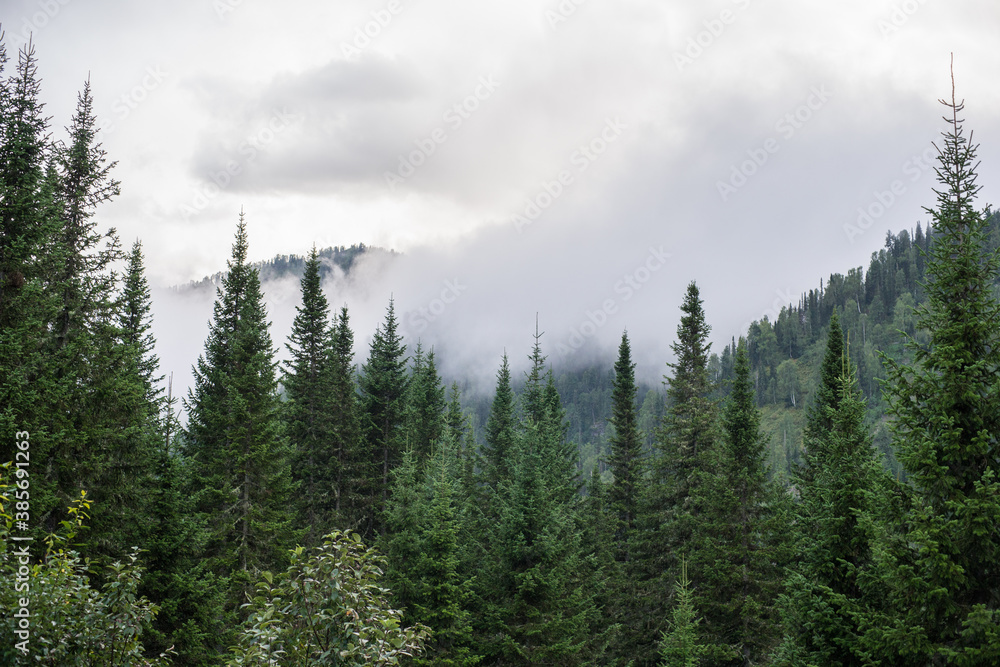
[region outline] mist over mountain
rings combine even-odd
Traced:
[[[406,342],[435,348],[443,377],[468,382],[476,391],[491,392],[502,355],[507,352],[515,378],[525,370],[537,319],[543,352],[556,372],[599,364],[610,365],[622,331],[627,329],[633,344],[639,380],[659,386],[671,358],[670,345],[679,317],[678,306],[687,283],[696,279],[704,297],[715,350],[747,331],[749,323],[766,315],[772,318],[820,279],[799,268],[776,284],[781,286],[763,294],[704,263],[709,254],[687,252],[685,242],[668,243],[642,235],[628,238],[629,223],[623,223],[623,238],[619,244],[594,244],[587,241],[587,217],[573,223],[562,213],[551,211],[551,217],[518,232],[513,225],[487,228],[457,244],[425,245],[400,253],[361,244],[324,250],[323,289],[333,306],[347,305],[355,335],[355,360],[359,365],[366,357],[370,340],[392,297]],[[164,372],[173,372],[175,391],[190,384],[190,370],[203,346],[220,273],[183,286],[154,289],[154,326]],[[305,248],[295,255],[270,256],[255,242],[251,225],[250,251],[258,259],[274,344],[284,359],[284,343],[300,300],[299,281]],[[752,271],[756,260],[749,254],[741,270]],[[878,244],[873,235],[864,239]]]

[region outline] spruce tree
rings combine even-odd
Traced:
[[[953,81],[951,102],[942,100],[947,109],[943,148],[939,149],[937,205],[933,210],[933,239],[926,269],[926,303],[916,310],[918,325],[931,333],[928,346],[906,342],[914,357],[910,367],[888,362],[890,382],[886,392],[896,438],[896,454],[909,479],[909,507],[899,527],[904,536],[888,548],[880,566],[895,594],[896,615],[874,633],[889,660],[914,663],[995,664],[1000,658],[1000,535],[994,527],[1000,523],[1000,487],[997,437],[1000,432],[1000,315],[994,289],[1000,258],[987,250],[987,222],[973,204],[980,187],[976,182],[976,147],[965,134],[960,116],[965,106],[955,100]]]
[[[358,530],[363,522],[367,505],[363,495],[366,483],[371,477],[372,462],[364,456],[353,354],[354,335],[351,329],[348,309],[345,304],[334,319],[331,335],[332,340],[330,365],[332,386],[329,402],[331,435],[333,439],[333,450],[336,463],[333,485],[334,497],[334,510],[343,529]]]
[[[177,444],[179,424],[175,413],[177,398],[172,394],[172,377],[163,403],[162,435],[152,469],[153,477],[148,508],[144,515],[149,535],[142,558],[149,568],[139,590],[161,607],[151,626],[147,644],[154,653],[173,647],[177,664],[207,667],[218,664],[221,658],[219,638],[225,634],[225,578],[211,571],[212,561],[204,557],[210,536],[207,516],[198,512],[189,481],[193,473],[191,461]]]
[[[52,423],[54,405],[60,390],[56,382],[49,334],[59,305],[54,262],[60,220],[57,205],[58,173],[50,165],[50,145],[48,141],[48,119],[44,117],[34,49],[30,43],[20,50],[15,72],[0,80],[0,436],[0,460],[14,460],[15,431],[28,431],[32,437],[32,456],[40,461],[54,461],[59,447],[60,425]],[[33,477],[31,505],[39,539],[56,528],[65,504],[59,496],[59,481],[56,469]],[[8,61],[0,39],[0,74]]]
[[[158,415],[162,406],[162,389],[160,385],[164,378],[159,372],[159,359],[155,352],[155,338],[152,332],[152,308],[150,288],[145,275],[144,256],[141,243],[136,240],[128,256],[118,311],[119,325],[123,344],[132,348],[137,360],[138,372],[145,388],[147,404],[155,407]]]
[[[387,517],[388,530],[385,550],[389,564],[388,581],[398,603],[404,607],[404,622],[425,625],[431,629],[431,639],[425,644],[425,654],[413,662],[417,665],[446,665],[454,667],[478,664],[480,659],[473,650],[470,605],[472,601],[472,579],[462,571],[460,533],[463,525],[461,501],[462,469],[450,431],[435,445],[430,458],[423,466],[418,466],[416,453],[408,451],[394,473],[394,484]]]
[[[705,321],[701,298],[697,285],[693,281],[688,286],[681,308],[682,316],[677,328],[677,339],[671,346],[677,360],[667,365],[674,371],[672,377],[667,377],[667,406],[662,423],[657,432],[651,466],[652,476],[643,496],[640,523],[639,561],[636,565],[636,608],[644,626],[632,629],[637,642],[632,651],[638,665],[653,665],[656,661],[656,640],[663,631],[662,622],[657,612],[666,606],[667,595],[678,576],[679,559],[688,552],[696,525],[697,507],[693,501],[697,494],[697,485],[711,460],[710,454],[717,439],[716,406],[710,397],[713,391],[708,371],[710,328]],[[694,586],[699,586],[699,573],[692,571]]]
[[[820,382],[813,399],[808,409],[806,425],[803,432],[803,439],[805,464],[797,472],[797,483],[801,488],[810,485],[817,471],[823,469],[827,463],[825,447],[827,436],[831,430],[833,416],[838,404],[841,392],[840,383],[844,360],[844,349],[843,333],[835,307],[829,323],[826,349],[820,369]]]
[[[780,589],[784,565],[787,561],[787,506],[781,489],[766,478],[767,436],[762,432],[745,339],[740,338],[736,351],[732,387],[721,418],[724,435],[709,456],[709,463],[699,474],[699,481],[694,491],[694,506],[699,516],[692,539],[691,563],[701,582],[695,592],[696,606],[704,613],[705,623],[703,629],[711,647],[705,651],[719,664],[756,664],[763,662],[778,640],[777,599]]]
[[[342,475],[333,434],[334,407],[331,401],[333,396],[332,340],[330,334],[329,307],[320,282],[320,262],[314,245],[306,262],[304,275],[301,281],[302,305],[298,306],[287,348],[291,357],[286,362],[283,382],[288,400],[285,409],[286,430],[292,446],[293,480],[299,484],[298,500],[300,521],[307,529],[307,546],[316,546],[324,534],[335,528],[336,482]]]
[[[870,433],[864,422],[865,403],[857,385],[856,372],[844,356],[835,401],[825,409],[831,430],[823,436],[824,466],[814,469],[813,483],[802,488],[796,527],[796,552],[799,560],[791,569],[785,588],[782,607],[786,635],[778,654],[778,664],[818,664],[863,665],[878,664],[862,639],[874,622],[873,611],[881,607],[886,591],[878,585],[873,546],[884,517],[890,480],[884,471],[873,447]]]
[[[702,620],[698,617],[687,573],[687,563],[682,559],[679,579],[676,583],[676,599],[668,628],[664,631],[659,644],[660,667],[698,667],[707,648],[700,641],[698,626]]]
[[[564,414],[550,374],[545,369],[537,331],[524,401],[525,413],[504,459],[510,476],[498,480],[496,489],[485,488],[483,527],[484,543],[477,592],[482,601],[478,631],[486,655],[485,664],[525,665],[538,664],[581,664],[586,659],[596,660],[593,631],[597,625],[594,572],[581,531],[575,448],[568,447]],[[501,369],[499,387],[509,380]]]
[[[192,458],[192,482],[199,510],[208,516],[211,532],[207,556],[212,559],[214,571],[221,576],[232,574],[231,609],[242,600],[255,573],[281,564],[293,534],[288,508],[292,486],[287,439],[281,426],[274,355],[257,270],[247,262],[248,246],[246,224],[241,211],[231,260],[219,291],[205,348],[194,369],[194,384],[185,402],[189,415],[184,452]]]
[[[612,414],[610,421],[614,429],[610,442],[611,452],[607,464],[613,475],[613,480],[608,489],[608,502],[616,520],[614,531],[615,539],[616,559],[621,562],[630,562],[632,555],[632,545],[644,464],[636,408],[635,364],[631,360],[631,351],[627,332],[623,332],[618,358],[615,365],[615,375],[612,393]]]
[[[435,358],[433,349],[425,355],[419,341],[415,352],[409,384],[409,394],[407,404],[407,446],[415,451],[422,462],[429,457],[433,444],[441,438],[444,427],[445,392],[436,368]]]
[[[406,351],[394,312],[394,302],[391,298],[383,325],[377,328],[371,343],[368,361],[363,367],[359,384],[364,436],[364,451],[361,456],[374,463],[364,486],[368,504],[362,534],[365,538],[384,533],[383,516],[387,508],[392,470],[398,465],[405,446],[405,427],[408,380],[406,373]]]
[[[512,454],[516,435],[517,421],[515,411],[515,398],[512,388],[507,354],[503,354],[500,368],[497,373],[497,380],[495,392],[485,430],[485,442],[482,448],[482,465],[484,484],[495,492],[501,480],[508,480],[510,476],[510,458]]]

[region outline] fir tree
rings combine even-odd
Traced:
[[[816,472],[823,469],[827,463],[825,447],[826,439],[832,427],[832,419],[840,398],[840,379],[842,374],[844,355],[843,334],[835,307],[829,322],[827,344],[820,371],[820,382],[807,414],[807,420],[803,435],[805,465],[797,473],[797,482],[801,488],[811,484]]]
[[[301,281],[302,305],[298,307],[287,346],[291,358],[285,364],[284,386],[289,400],[286,406],[286,429],[293,448],[293,478],[299,485],[300,518],[308,530],[308,546],[316,545],[321,537],[334,527],[337,490],[337,479],[342,477],[333,434],[334,407],[330,401],[334,397],[332,360],[333,355],[329,324],[329,306],[320,284],[320,262],[314,245],[306,263],[304,275]]]
[[[149,284],[145,276],[144,257],[141,243],[137,240],[134,244],[128,258],[118,312],[122,343],[132,348],[133,352],[137,359],[138,372],[145,388],[147,404],[156,407],[156,412],[160,413],[162,390],[159,386],[165,378],[159,374],[159,359],[155,352],[155,338],[152,332],[152,308]]]
[[[480,659],[472,650],[472,628],[469,607],[472,600],[472,580],[461,572],[460,535],[463,514],[460,506],[461,466],[451,434],[447,433],[434,447],[431,457],[423,466],[417,466],[417,456],[412,452],[405,453],[402,464],[394,471],[394,484],[387,521],[389,527],[386,552],[389,565],[389,583],[404,611],[404,622],[425,625],[431,629],[431,640],[425,645],[426,653],[413,664],[461,666],[477,664]]]
[[[700,664],[706,648],[699,640],[699,626],[701,619],[697,617],[693,596],[687,574],[687,564],[682,558],[680,575],[676,585],[676,600],[671,620],[659,643],[660,667],[696,667]]]
[[[502,480],[509,480],[510,474],[509,465],[516,435],[517,422],[515,412],[515,397],[512,389],[507,355],[504,353],[500,369],[497,373],[497,381],[494,397],[486,425],[485,442],[482,448],[482,464],[484,484],[495,491]]]
[[[986,219],[973,205],[977,192],[975,146],[965,135],[960,117],[965,105],[955,101],[954,82],[946,120],[949,126],[939,153],[937,206],[933,211],[933,241],[927,262],[926,303],[916,310],[918,325],[930,331],[929,346],[907,341],[914,358],[911,368],[889,362],[890,383],[887,393],[896,437],[897,455],[910,481],[910,504],[900,527],[904,537],[890,545],[881,568],[894,591],[897,614],[876,632],[879,646],[893,661],[918,663],[995,664],[1000,658],[1000,536],[994,528],[1000,521],[998,435],[1000,431],[1000,385],[996,380],[1000,365],[1000,314],[993,287],[1000,259],[986,250]]]
[[[48,118],[44,117],[34,49],[30,42],[19,52],[16,72],[0,80],[0,436],[0,460],[14,460],[14,432],[28,430],[32,435],[32,454],[37,460],[58,461],[59,425],[52,423],[54,403],[60,390],[55,381],[49,334],[58,308],[55,275],[56,242],[60,221],[57,204],[58,172],[49,166]],[[33,478],[31,506],[40,539],[56,528],[65,502],[59,497],[57,469]],[[8,60],[0,39],[0,73]]]
[[[334,455],[337,461],[333,485],[334,497],[334,510],[343,527],[357,530],[363,522],[367,505],[363,495],[366,483],[371,477],[372,462],[364,456],[353,355],[354,336],[350,326],[349,310],[345,304],[333,322],[330,366],[332,377],[332,390],[329,399],[329,415]]]
[[[652,464],[652,478],[643,496],[641,519],[640,562],[636,564],[636,608],[643,627],[632,629],[638,643],[632,650],[638,665],[655,665],[656,638],[663,630],[657,612],[666,606],[665,595],[678,577],[679,558],[687,552],[695,527],[697,485],[712,459],[710,455],[716,440],[716,407],[710,397],[713,390],[708,371],[710,329],[705,321],[701,298],[696,284],[692,282],[688,287],[681,309],[682,315],[672,347],[676,361],[667,365],[675,372],[667,379],[667,406],[662,424],[657,433]],[[694,582],[697,587],[699,574],[694,572]]]
[[[877,574],[873,559],[873,544],[885,513],[888,479],[872,446],[871,436],[864,424],[865,403],[857,387],[856,373],[844,356],[836,399],[825,408],[831,431],[823,436],[824,466],[815,469],[812,484],[803,488],[797,524],[797,564],[791,569],[782,606],[786,635],[778,656],[779,664],[818,664],[865,665],[878,664],[861,640],[873,623],[872,611],[881,607],[886,592],[877,585]]]
[[[405,345],[397,330],[398,326],[394,311],[394,301],[390,299],[384,323],[377,329],[371,342],[368,362],[363,367],[359,385],[363,420],[365,451],[362,456],[375,463],[376,468],[370,470],[370,476],[365,485],[368,507],[363,534],[370,536],[384,533],[383,516],[387,506],[392,471],[398,464],[404,448],[406,407],[408,380],[406,373]]]
[[[407,405],[407,437],[408,447],[414,450],[422,461],[429,457],[433,444],[439,440],[444,428],[445,392],[436,368],[433,348],[426,356],[419,341],[415,353],[409,384],[409,395]]]
[[[722,417],[724,436],[710,454],[710,462],[702,471],[695,491],[694,506],[700,518],[694,532],[691,560],[701,582],[695,594],[697,607],[705,614],[704,632],[712,648],[705,651],[720,665],[728,658],[733,664],[757,664],[763,661],[777,642],[778,628],[776,604],[782,577],[782,567],[788,559],[786,529],[788,517],[783,495],[779,487],[766,479],[767,436],[762,433],[745,340],[741,338],[736,351],[732,386]]]
[[[643,475],[643,460],[641,438],[637,427],[636,398],[637,392],[634,375],[635,365],[631,360],[631,352],[627,332],[624,331],[619,349],[619,355],[615,365],[615,376],[612,394],[613,407],[610,421],[614,428],[610,443],[611,454],[608,460],[608,465],[613,475],[613,481],[608,490],[608,501],[617,523],[614,529],[617,561],[626,562],[631,560],[631,542],[633,538],[641,482]]]
[[[486,499],[487,520],[483,522],[486,543],[479,592],[484,607],[479,625],[488,664],[523,665],[538,664],[582,664],[587,650],[594,647],[593,631],[598,613],[595,601],[596,585],[579,524],[578,485],[575,449],[566,442],[564,413],[550,373],[545,370],[537,330],[525,398],[525,418],[518,428],[507,458],[510,473]],[[501,371],[500,385],[506,381]],[[598,655],[587,655],[596,661]]]
[[[292,487],[288,446],[279,417],[276,368],[257,271],[247,261],[247,226],[241,212],[228,272],[219,289],[205,350],[194,369],[194,384],[186,400],[189,416],[185,450],[192,459],[192,480],[199,510],[208,515],[211,533],[207,556],[213,559],[214,569],[221,577],[233,572],[233,606],[250,584],[252,574],[280,563],[292,535],[287,509]]]

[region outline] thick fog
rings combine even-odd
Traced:
[[[350,306],[361,362],[392,293],[407,340],[436,346],[447,374],[492,379],[504,349],[518,365],[529,352],[537,313],[544,350],[555,367],[581,359],[611,359],[622,329],[630,330],[643,378],[658,379],[664,371],[686,284],[699,282],[716,349],[762,315],[771,315],[831,272],[866,265],[887,234],[927,221],[923,207],[934,205],[933,144],[944,127],[937,98],[950,97],[952,53],[957,96],[968,104],[965,119],[981,147],[982,204],[995,200],[1000,161],[1000,52],[992,46],[1000,8],[993,0],[971,0],[960,6],[921,0],[852,0],[836,3],[741,0],[693,3],[678,0],[469,2],[465,0],[299,0],[284,3],[184,0],[160,6],[111,2],[10,0],[0,15],[10,55],[32,38],[54,136],[61,136],[84,80],[92,82],[101,140],[122,184],[122,196],[100,210],[97,220],[145,243],[164,369],[182,381],[201,349],[214,294],[179,297],[165,289],[224,269],[239,211],[246,211],[254,260],[358,242],[402,251],[392,262],[363,262],[351,276],[326,285],[332,304]],[[298,297],[297,284],[267,285],[275,346],[282,349]]]

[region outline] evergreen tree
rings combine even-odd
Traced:
[[[627,333],[623,331],[613,382],[611,423],[613,427],[608,466],[614,477],[607,491],[607,502],[612,519],[611,526],[614,560],[612,587],[614,594],[609,601],[614,616],[622,623],[617,650],[620,658],[629,659],[635,645],[643,642],[646,620],[635,603],[638,579],[642,576],[640,564],[636,560],[636,545],[641,493],[645,483],[644,474],[645,463],[636,410],[635,364],[631,360],[631,351]]]
[[[495,490],[487,489],[483,525],[485,541],[478,592],[482,602],[479,631],[488,664],[519,665],[544,664],[582,664],[585,659],[596,660],[593,633],[598,613],[595,601],[596,585],[580,526],[575,448],[567,445],[564,414],[550,374],[546,372],[537,330],[525,395],[525,418],[517,429],[505,460],[510,477],[499,479]],[[498,376],[499,388],[509,381],[502,369]]]
[[[149,566],[139,590],[160,606],[160,612],[151,624],[147,645],[154,654],[173,647],[176,664],[206,667],[218,664],[221,657],[218,641],[228,629],[224,626],[225,580],[211,571],[211,561],[204,557],[210,537],[207,518],[198,512],[188,484],[193,472],[190,459],[184,456],[176,441],[179,425],[175,411],[177,398],[172,394],[172,377],[163,403],[162,434],[153,464],[149,503],[143,518],[147,525],[148,535],[143,559]]]
[[[244,597],[254,573],[280,563],[292,534],[287,508],[292,488],[288,446],[279,416],[276,367],[257,271],[247,262],[248,243],[245,219],[241,212],[228,272],[219,289],[204,355],[200,356],[194,371],[194,384],[186,400],[189,416],[185,448],[192,461],[192,480],[199,510],[208,515],[211,533],[207,556],[213,560],[213,570],[222,577],[232,573],[231,606]]]
[[[986,217],[973,207],[977,192],[975,146],[965,135],[959,115],[965,106],[955,101],[954,83],[946,121],[949,126],[939,153],[937,207],[932,210],[934,237],[927,263],[926,303],[916,311],[919,326],[930,331],[929,346],[907,341],[914,358],[911,368],[889,362],[890,385],[886,388],[896,436],[897,457],[907,474],[911,490],[909,509],[902,517],[902,538],[891,543],[880,566],[895,594],[896,615],[875,631],[880,649],[895,663],[995,664],[1000,658],[1000,536],[994,528],[1000,521],[1000,488],[997,438],[1000,433],[1000,385],[996,380],[1000,364],[1000,312],[993,288],[1000,260],[995,252],[986,252]]]
[[[482,462],[484,484],[495,491],[501,481],[510,479],[510,457],[513,451],[517,425],[515,410],[515,397],[512,389],[507,355],[504,353],[500,369],[497,374],[497,381],[495,393],[486,425],[485,442],[482,448]]]
[[[797,482],[801,488],[811,484],[816,472],[823,469],[827,463],[826,458],[825,444],[832,427],[832,420],[840,398],[840,381],[843,369],[844,351],[843,334],[836,308],[834,308],[829,324],[827,344],[820,371],[820,382],[807,414],[807,420],[803,435],[805,465],[797,473]]]
[[[56,199],[58,172],[49,164],[48,119],[44,117],[34,49],[30,43],[19,52],[16,72],[0,80],[0,436],[0,460],[14,460],[14,432],[26,430],[32,434],[32,453],[37,460],[58,462],[60,426],[52,423],[53,409],[59,390],[55,381],[49,334],[58,306],[55,279],[56,243],[60,222]],[[59,496],[59,480],[54,469],[35,476],[32,482],[32,511],[38,531],[35,537],[39,539],[56,528],[65,503]],[[0,74],[8,59],[0,39]]]
[[[700,643],[698,627],[701,619],[697,617],[693,596],[687,574],[687,563],[682,559],[680,576],[676,584],[676,601],[668,631],[664,631],[659,645],[660,667],[697,667],[700,663],[706,647]]]
[[[95,216],[99,206],[114,199],[120,186],[109,174],[116,163],[108,163],[105,151],[96,140],[97,125],[88,81],[79,95],[76,110],[67,131],[70,141],[54,146],[53,161],[59,176],[56,198],[61,222],[51,253],[59,308],[51,325],[50,352],[57,390],[51,423],[60,432],[59,451],[52,454],[61,464],[52,468],[61,492],[69,497],[86,488],[95,504],[87,539],[90,555],[117,559],[132,546],[142,546],[147,538],[143,517],[148,500],[153,457],[157,445],[159,408],[148,372],[153,361],[141,348],[153,344],[144,330],[145,342],[130,342],[123,311],[131,308],[148,311],[148,296],[136,291],[144,281],[140,267],[129,276],[131,282],[122,293],[114,265],[125,258],[114,229],[100,233]]]
[[[445,392],[436,368],[433,348],[425,357],[419,341],[415,352],[409,387],[409,395],[407,409],[407,435],[408,447],[414,450],[422,461],[429,457],[433,444],[439,440],[444,428]]]
[[[165,377],[159,373],[159,359],[155,352],[155,338],[152,332],[152,310],[150,288],[145,276],[144,257],[141,243],[137,240],[128,256],[118,312],[119,324],[123,344],[130,347],[137,360],[138,372],[145,388],[146,403],[160,412],[162,390],[159,386]]]
[[[334,510],[342,526],[352,529],[359,529],[364,520],[367,504],[363,495],[367,481],[371,478],[372,461],[364,456],[353,355],[354,336],[350,326],[348,310],[346,304],[341,309],[333,324],[330,368],[332,387],[329,399],[329,418],[336,465],[333,485],[334,497]]]
[[[796,551],[799,559],[789,576],[782,606],[786,635],[778,656],[779,664],[802,664],[879,665],[861,639],[873,623],[872,610],[880,608],[886,592],[877,585],[873,553],[873,543],[884,515],[889,481],[872,446],[871,436],[864,424],[865,403],[857,387],[856,373],[845,357],[834,402],[826,407],[826,416],[831,424],[830,431],[823,436],[824,466],[814,470],[813,483],[803,488],[798,520]]]
[[[763,661],[778,641],[778,624],[776,604],[782,577],[782,568],[788,558],[785,532],[788,518],[782,490],[766,478],[765,462],[767,438],[761,431],[745,339],[740,338],[736,353],[732,386],[722,417],[724,436],[717,447],[711,451],[709,464],[700,474],[693,502],[700,517],[693,536],[691,563],[699,574],[700,586],[695,593],[696,605],[705,615],[704,632],[712,648],[705,655],[712,655],[718,665],[728,658],[732,664],[757,664]]]
[[[405,346],[397,330],[398,326],[394,311],[394,301],[390,299],[384,323],[377,329],[371,342],[368,362],[363,367],[359,385],[363,420],[365,451],[362,456],[377,463],[365,485],[368,507],[363,536],[384,533],[383,518],[387,505],[392,470],[397,466],[404,449],[407,386]]]
[[[420,473],[416,455],[409,450],[394,473],[394,485],[387,516],[388,532],[386,555],[389,563],[389,584],[404,611],[404,622],[424,625],[431,629],[431,639],[425,644],[425,654],[413,662],[418,665],[475,665],[481,660],[472,650],[472,628],[469,607],[472,600],[472,581],[461,572],[460,545],[459,535],[462,525],[462,511],[460,506],[461,466],[452,437],[449,432],[435,445],[431,456]]]
[[[334,405],[332,340],[329,325],[329,306],[320,284],[320,262],[314,245],[306,263],[304,276],[301,281],[302,305],[298,307],[287,346],[291,358],[285,362],[284,386],[287,393],[285,424],[293,449],[292,475],[300,490],[298,496],[300,521],[308,528],[307,541],[311,547],[334,526],[338,478],[342,477],[333,432]]]
[[[529,421],[519,434],[512,463],[512,479],[501,485],[499,518],[487,534],[491,560],[484,574],[488,604],[486,618],[491,625],[485,635],[486,665],[582,664],[595,609],[591,590],[578,578],[584,569],[581,538],[572,506],[565,502],[559,489],[553,489],[546,473],[545,446],[538,441],[544,437],[539,425]]]
[[[667,379],[667,407],[661,426],[657,432],[652,464],[652,478],[643,496],[640,521],[641,537],[637,547],[640,562],[636,564],[636,608],[643,627],[632,628],[637,644],[630,650],[638,665],[654,665],[656,661],[656,639],[664,629],[657,613],[665,607],[672,582],[678,579],[679,560],[688,550],[696,525],[697,508],[692,499],[698,495],[696,487],[711,460],[710,454],[716,441],[716,407],[710,397],[713,391],[708,371],[710,327],[706,324],[698,287],[692,282],[688,287],[681,307],[682,315],[672,347],[676,361],[667,365],[675,372]],[[695,572],[693,579],[696,588],[699,583],[699,573]]]
[[[614,529],[617,561],[626,562],[631,560],[631,542],[633,538],[641,480],[643,476],[643,459],[641,439],[637,424],[636,399],[637,392],[634,374],[635,365],[631,360],[631,352],[627,332],[623,332],[616,363],[612,397],[613,402],[611,422],[614,429],[610,442],[611,453],[608,461],[608,465],[614,477],[608,491],[608,501],[617,523]]]

